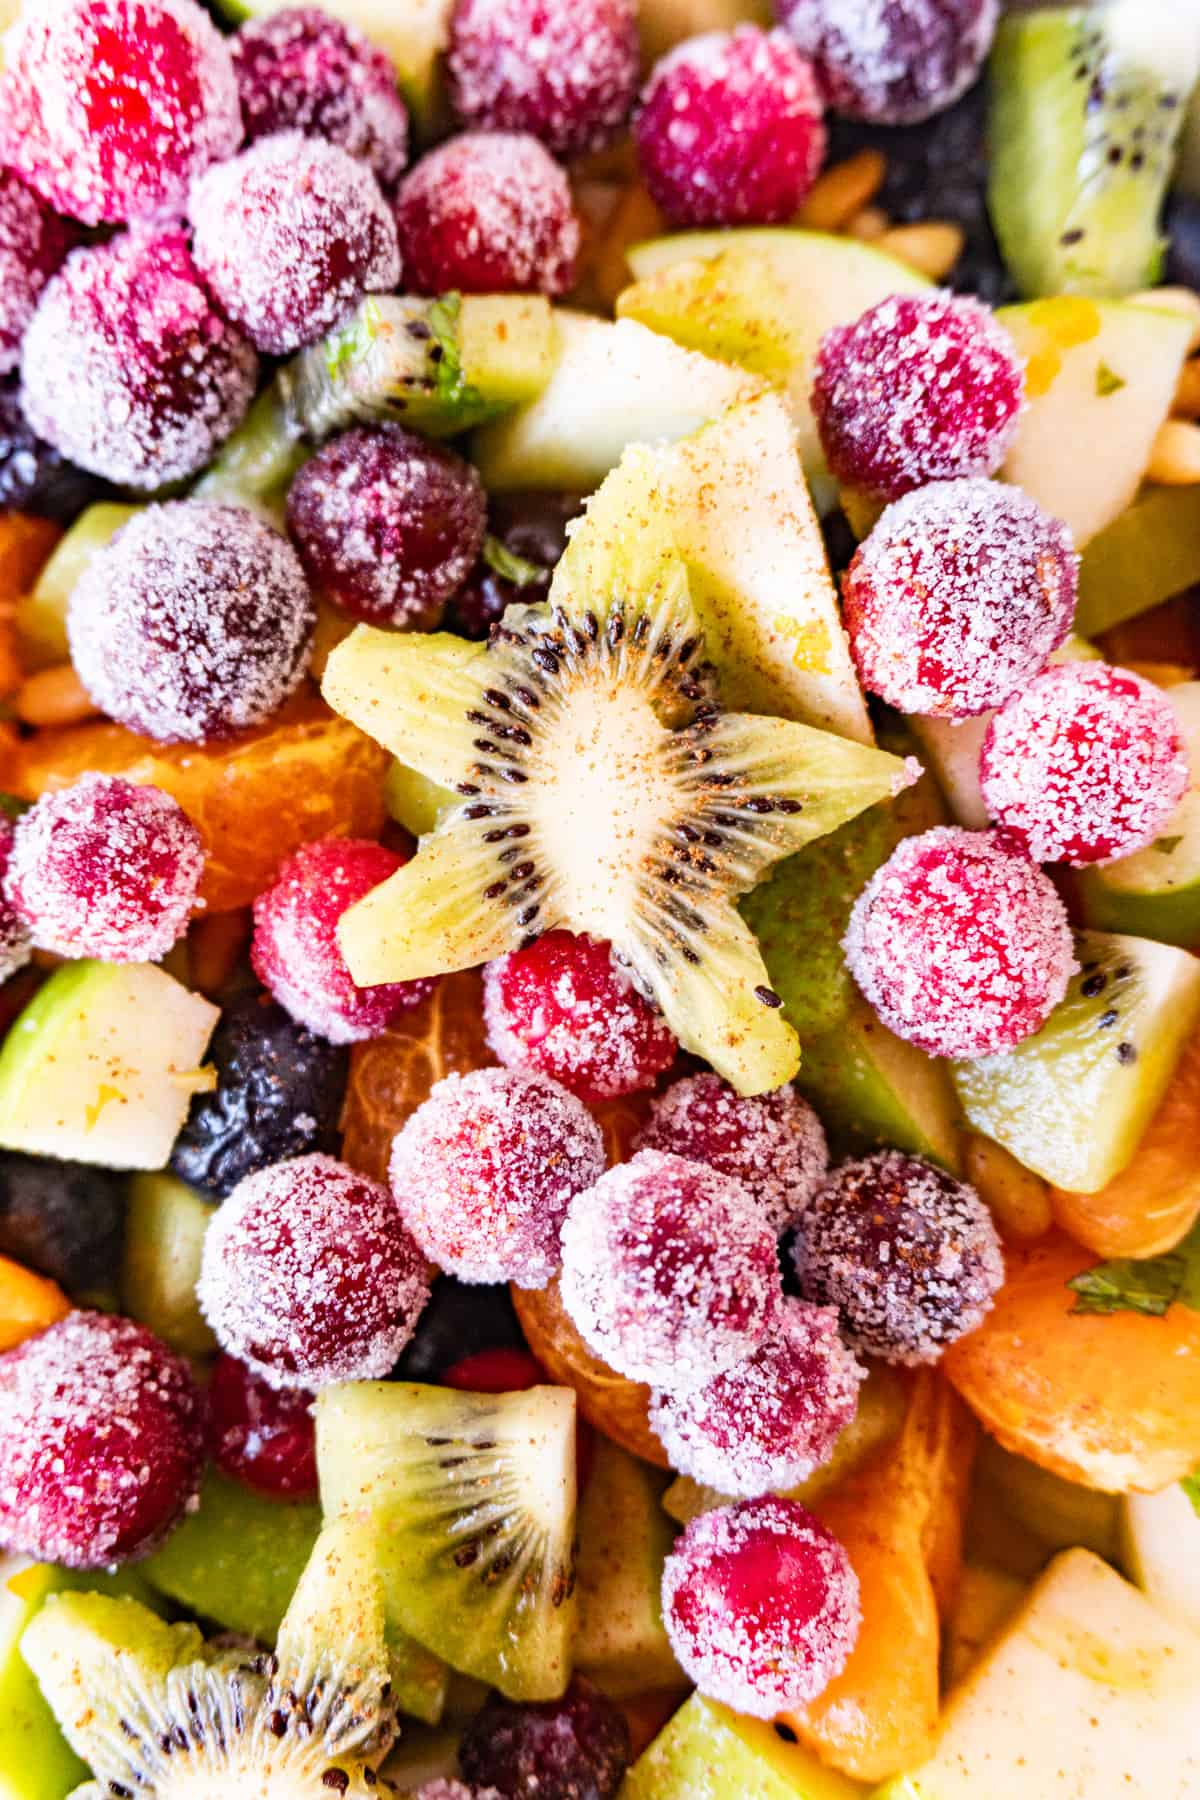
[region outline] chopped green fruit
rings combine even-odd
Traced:
[[[734,1713],[696,1693],[682,1707],[631,1768],[621,1790],[621,1800],[851,1800],[867,1791],[858,1783],[824,1765],[800,1745],[787,1742],[771,1724]]]
[[[393,758],[384,781],[384,799],[389,815],[417,838],[434,831],[443,810],[458,803],[458,797],[447,788]]]
[[[140,1173],[130,1182],[121,1277],[121,1302],[124,1311],[184,1355],[203,1356],[216,1350],[216,1341],[201,1312],[195,1293],[206,1231],[214,1210],[212,1204],[184,1183],[165,1173]]]
[[[969,1123],[1055,1185],[1077,1192],[1095,1193],[1130,1163],[1200,1014],[1200,961],[1180,949],[1129,936],[1083,931],[1075,947],[1080,966],[1063,1001],[1040,1030],[1008,1053],[953,1065],[954,1082]]]
[[[1026,1594],[1026,1583],[1011,1573],[980,1563],[967,1561],[963,1566],[953,1610],[945,1626],[942,1656],[944,1681],[951,1686],[957,1685],[975,1665],[998,1632],[1009,1621]]]
[[[1194,89],[1186,114],[1173,186],[1178,190],[1195,198],[1200,198],[1200,84]]]
[[[578,1622],[574,1650],[575,1668],[617,1698],[686,1683],[666,1637],[661,1610],[661,1586],[664,1563],[676,1536],[661,1507],[666,1476],[604,1437],[597,1437],[592,1467],[579,1512],[577,1578]]]
[[[83,961],[60,966],[11,1026],[0,1052],[0,1146],[32,1153],[126,1169],[161,1169],[166,1163],[194,1094],[211,1086],[211,1076],[201,1065],[219,1010],[154,965]]]
[[[1152,1317],[1163,1317],[1172,1305],[1180,1304],[1200,1312],[1200,1225],[1196,1225],[1175,1248],[1146,1259],[1124,1258],[1107,1261],[1073,1278],[1069,1285],[1078,1296],[1073,1311],[1078,1313],[1109,1314],[1126,1310]]]
[[[1200,581],[1200,486],[1150,486],[1086,545],[1081,559],[1076,624],[1086,634],[1097,634],[1143,613]]]
[[[32,670],[59,664],[70,658],[65,619],[71,593],[95,555],[107,545],[115,533],[141,508],[136,506],[110,502],[92,504],[74,521],[43,567],[30,593],[17,601],[16,624],[23,664]]]
[[[928,1057],[887,1030],[857,992],[843,1021],[832,1030],[805,1043],[797,1084],[820,1114],[831,1136],[849,1148],[894,1147],[936,1162],[954,1174],[960,1172],[962,1116],[946,1064]]]
[[[1078,1485],[1002,1447],[994,1439],[984,1437],[975,1471],[976,1481],[993,1493],[1006,1513],[1051,1552],[1079,1545],[1112,1562],[1117,1559],[1119,1543],[1118,1501],[1114,1495]]]
[[[191,490],[191,498],[207,502],[241,505],[262,511],[275,525],[282,527],[288,487],[311,451],[284,405],[280,385],[274,382],[257,397],[240,426],[227,440],[205,474]]]
[[[1200,1634],[1200,1508],[1187,1483],[1176,1483],[1152,1495],[1130,1494],[1120,1499],[1122,1560],[1129,1575],[1153,1603],[1168,1616]]]
[[[15,1558],[0,1558],[0,1800],[63,1800],[87,1776],[87,1770],[68,1745],[19,1648],[21,1637],[43,1602],[58,1586],[58,1571],[49,1566],[24,1563]]]

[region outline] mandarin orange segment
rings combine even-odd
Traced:
[[[0,517],[0,604],[10,606],[31,587],[62,535],[61,527],[45,519],[19,513],[7,513]]]
[[[0,1352],[6,1351],[67,1315],[71,1310],[70,1302],[54,1282],[7,1258],[0,1257]]]
[[[984,1425],[1005,1447],[1073,1482],[1111,1492],[1153,1492],[1189,1474],[1200,1462],[1200,1314],[1179,1303],[1158,1319],[1126,1310],[1107,1315],[1076,1313],[1069,1281],[1095,1264],[1096,1256],[1058,1231],[1034,1245],[1007,1251],[1007,1279],[992,1312],[979,1329],[952,1347],[945,1357],[946,1373]]]

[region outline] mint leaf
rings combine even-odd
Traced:
[[[1120,390],[1126,385],[1125,379],[1116,374],[1107,364],[1101,362],[1098,366],[1096,372],[1096,389],[1097,395],[1104,397]]]
[[[346,325],[328,335],[323,341],[322,346],[327,376],[332,380],[343,370],[361,360],[369,351],[374,341],[376,329],[382,316],[380,307],[374,299],[367,298],[354,313]]]
[[[1099,1265],[1075,1277],[1067,1284],[1077,1295],[1073,1313],[1108,1315],[1122,1310],[1161,1318],[1172,1304],[1181,1304],[1200,1312],[1200,1222],[1175,1249],[1150,1259],[1116,1259]]]
[[[545,584],[547,572],[543,566],[528,560],[511,551],[497,538],[488,533],[484,540],[481,554],[484,561],[495,574],[519,588],[523,588],[537,583]]]
[[[1180,1484],[1191,1503],[1195,1512],[1200,1516],[1200,1470],[1196,1470],[1192,1475],[1185,1477]]]

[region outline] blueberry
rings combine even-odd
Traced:
[[[395,1372],[400,1379],[423,1382],[437,1380],[443,1370],[464,1357],[498,1347],[522,1348],[524,1341],[506,1286],[465,1285],[449,1275],[437,1279],[429,1301]]]
[[[54,1279],[75,1298],[95,1299],[115,1290],[120,1262],[125,1200],[125,1182],[111,1171],[93,1166],[9,1152],[0,1152],[0,1252]]]
[[[315,1150],[336,1154],[340,1146],[338,1124],[349,1068],[348,1049],[332,1045],[308,1032],[260,990],[252,990],[228,1004],[218,1024],[208,1053],[217,1070],[217,1089],[196,1096],[169,1160],[172,1171],[194,1187],[221,1198],[229,1194],[245,1176],[283,1160]]]
[[[451,604],[447,618],[449,628],[470,639],[484,639],[507,606],[519,601],[530,603],[545,599],[551,573],[566,547],[566,525],[582,511],[582,498],[572,493],[518,493],[493,498],[489,505],[488,531],[490,540],[471,574]],[[499,566],[505,552],[528,566],[524,583],[504,578]]]
[[[110,491],[105,484],[68,461],[56,449],[37,438],[23,415],[15,387],[8,385],[0,387],[0,511],[19,510],[69,524],[86,506]]]
[[[1200,291],[1200,199],[1177,192],[1169,200],[1166,216],[1168,243],[1166,278],[1168,282]]]
[[[576,1677],[560,1700],[522,1705],[493,1696],[468,1725],[460,1749],[460,1765],[467,1782],[496,1790],[506,1800],[521,1800],[536,1793],[538,1800],[609,1800],[618,1792],[632,1753],[627,1721],[615,1703],[583,1679]]]

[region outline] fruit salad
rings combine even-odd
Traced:
[[[0,0],[0,1800],[1200,1800],[1200,9],[1194,0],[326,0]]]

